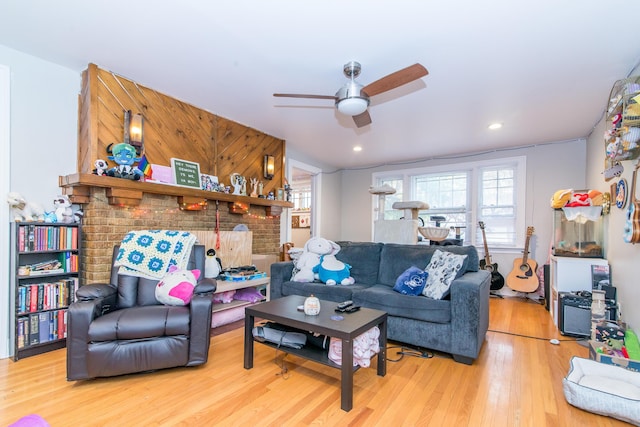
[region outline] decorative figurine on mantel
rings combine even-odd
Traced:
[[[238,173],[232,173],[230,176],[231,182],[232,187],[233,186],[234,190],[232,194],[235,195],[246,195],[246,180],[243,176]]]
[[[258,179],[254,177],[255,178],[251,178],[250,183],[251,181],[251,191],[250,196],[253,197],[258,197]]]
[[[263,198],[265,197],[263,193],[264,189],[264,185],[262,181],[260,181],[258,185],[258,196],[259,198]]]

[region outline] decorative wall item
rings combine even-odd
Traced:
[[[200,173],[200,168],[198,163],[180,159],[172,158],[171,163],[175,185],[199,189],[201,188]]]

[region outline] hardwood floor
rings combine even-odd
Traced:
[[[375,368],[361,369],[354,375],[354,409],[347,413],[340,409],[340,376],[338,370],[290,356],[284,358],[286,373],[274,362],[282,363],[283,354],[260,344],[255,345],[254,369],[243,369],[242,329],[237,329],[213,337],[209,362],[201,367],[171,369],[157,372],[79,382],[67,382],[65,376],[66,353],[64,349],[14,362],[9,359],[0,360],[0,425],[7,425],[30,413],[38,413],[54,427],[61,426],[302,426],[306,425],[353,426],[621,426],[626,423],[577,409],[566,402],[562,389],[562,378],[567,374],[571,356],[589,357],[586,347],[558,333],[543,306],[517,298],[491,299],[490,331],[478,360],[471,366],[458,364],[445,354],[428,359],[406,356],[397,362],[388,362],[386,377],[377,377]],[[398,348],[389,348],[388,359],[397,359]],[[561,339],[561,345],[552,345],[547,341],[551,338]]]

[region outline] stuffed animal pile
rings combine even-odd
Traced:
[[[345,285],[353,284],[355,281],[350,275],[351,266],[336,259],[335,256],[340,250],[340,246],[334,242],[321,237],[311,237],[305,244],[301,253],[294,259],[295,269],[292,280],[300,282],[311,282],[319,280],[329,285],[334,285],[338,283]]]

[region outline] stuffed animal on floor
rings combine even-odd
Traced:
[[[313,271],[318,275],[319,280],[329,285],[334,285],[338,284],[345,285],[350,285],[355,283],[355,279],[350,276],[351,265],[344,263],[336,258],[335,255],[323,255],[320,259],[320,263],[314,267]]]
[[[189,304],[192,298],[195,286],[197,285],[197,280],[200,276],[200,270],[196,269],[192,270],[184,270],[172,265],[166,274],[156,286],[155,291],[155,296],[158,301],[166,305],[179,306],[184,306]]]
[[[44,221],[44,209],[39,204],[31,202],[27,202],[20,193],[14,192],[8,192],[7,201],[11,209],[11,214],[15,222],[16,221]]]
[[[311,237],[305,244],[302,252],[295,263],[295,267],[296,271],[292,277],[292,281],[305,282],[311,282],[319,278],[314,273],[314,267],[320,263],[320,257],[323,255],[335,255],[340,249],[339,245],[327,239],[320,237]]]
[[[55,213],[58,223],[70,223],[74,222],[73,212],[71,208],[71,203],[69,197],[66,195],[59,195],[54,201]]]

